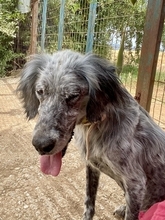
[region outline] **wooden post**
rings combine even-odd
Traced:
[[[38,19],[38,8],[39,0],[32,0],[32,20],[31,35],[30,50],[30,55],[35,54],[37,51],[37,35]]]
[[[140,60],[139,67],[137,86],[136,91],[136,95],[135,97],[142,107],[143,106],[148,112],[150,109],[151,101],[152,97],[154,82],[155,76],[158,57],[159,52],[162,33],[165,15],[165,0],[149,0],[148,3],[147,13],[146,17],[146,21],[144,29],[144,34]]]

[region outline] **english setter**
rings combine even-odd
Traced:
[[[165,199],[165,133],[152,119],[149,115],[126,90],[122,85],[115,72],[115,67],[105,60],[95,55],[91,54],[82,55],[82,54],[68,50],[55,52],[53,55],[47,54],[36,55],[26,64],[17,89],[20,94],[23,101],[26,114],[29,119],[34,118],[39,113],[38,121],[35,127],[32,143],[41,156],[41,169],[44,173],[56,176],[60,172],[62,156],[64,155],[68,144],[72,137],[74,130],[74,137],[86,161],[86,192],[85,209],[83,217],[84,220],[92,220],[95,212],[95,201],[99,180],[100,172],[104,173],[115,180],[125,193],[126,206],[122,206],[114,212],[126,220],[137,220],[139,211],[148,209],[153,204]]]

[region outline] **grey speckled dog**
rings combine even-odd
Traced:
[[[122,206],[115,211],[115,215],[123,216],[125,220],[137,220],[139,211],[148,209],[152,204],[165,199],[165,132],[157,125],[156,125],[149,115],[123,87],[120,82],[115,73],[115,68],[107,61],[91,54],[83,55],[67,50],[52,54],[35,55],[31,61],[26,64],[18,87],[18,91],[21,95],[26,113],[29,119],[34,118],[38,112],[39,116],[35,129],[32,142],[36,149],[41,155],[41,169],[44,173],[56,176],[60,171],[62,157],[65,153],[66,148],[74,132],[75,139],[82,152],[82,154],[86,160],[86,167],[87,181],[84,220],[91,220],[94,215],[96,194],[101,171],[114,179],[117,183],[125,192],[126,206]]]

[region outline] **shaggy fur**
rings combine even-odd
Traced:
[[[46,54],[42,55],[35,55],[31,61],[26,64],[18,87],[28,119],[34,118],[39,112],[39,118],[35,128],[32,143],[40,154],[55,154],[61,151],[65,151],[68,144],[72,136],[73,130],[75,139],[82,152],[83,157],[86,159],[86,174],[87,178],[84,220],[90,220],[94,217],[96,193],[99,181],[100,171],[114,179],[123,190],[125,194],[126,206],[121,206],[115,213],[124,217],[125,220],[137,220],[139,211],[148,209],[153,204],[165,199],[165,133],[152,119],[148,114],[126,90],[121,84],[115,73],[115,68],[107,61],[91,54],[83,55],[68,50],[55,53],[51,55]]]

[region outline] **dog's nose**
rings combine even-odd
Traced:
[[[47,154],[52,151],[55,145],[55,140],[50,139],[43,137],[33,137],[32,143],[36,150],[42,155]]]

